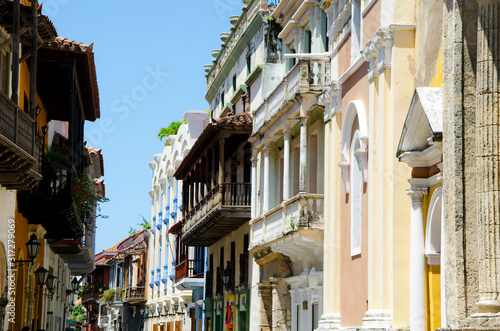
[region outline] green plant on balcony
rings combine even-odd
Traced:
[[[101,209],[100,205],[105,202],[109,201],[109,199],[102,196],[102,191],[95,191],[96,181],[91,179],[86,175],[81,175],[79,176],[75,176],[72,183],[72,197],[76,204],[77,211],[86,231],[90,236],[94,231],[96,227],[95,224],[97,218],[108,218],[108,216],[100,213]]]
[[[82,286],[78,286],[77,293],[77,297],[78,299],[82,299],[83,295],[83,294],[87,289],[88,291],[89,285],[88,283],[84,283],[86,284]]]
[[[289,214],[288,218],[290,226],[292,229],[293,231],[295,228],[295,215],[291,214]]]
[[[100,297],[100,302],[103,303],[110,303],[114,302],[114,299],[116,290],[113,288],[112,288],[105,291],[104,292]]]
[[[184,120],[171,122],[169,126],[165,128],[161,128],[159,131],[157,135],[160,141],[164,140],[163,139],[163,138],[167,138],[171,135],[176,135],[180,127],[184,122],[185,124],[185,120],[183,119]],[[168,138],[164,145],[168,146],[169,146]]]

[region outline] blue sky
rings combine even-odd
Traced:
[[[162,152],[163,146],[156,137],[158,130],[172,121],[181,119],[185,110],[208,110],[208,104],[205,100],[206,84],[203,66],[212,62],[211,50],[220,48],[222,42],[219,35],[230,30],[229,15],[240,15],[243,4],[240,0],[203,0],[185,1],[155,0],[151,1],[87,0],[46,0],[43,5],[43,13],[49,16],[57,29],[59,36],[87,44],[94,43],[95,58],[100,92],[101,119],[93,123],[87,122],[85,128],[88,145],[104,150],[106,194],[111,201],[103,205],[102,213],[109,215],[108,219],[98,221],[96,252],[109,247],[128,235],[130,225],[139,229],[140,213],[150,220],[150,198],[147,191],[151,188],[152,173],[148,165],[155,154]]]

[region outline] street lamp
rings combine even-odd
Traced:
[[[15,260],[14,263],[18,263],[22,264],[25,263],[29,263],[33,264],[33,262],[36,258],[38,254],[41,245],[37,238],[38,237],[34,234],[33,233],[30,237],[29,241],[25,244],[27,248],[27,252],[29,260]]]
[[[47,281],[48,275],[49,275],[49,271],[46,269],[42,267],[40,267],[35,271],[35,275],[39,286],[43,287]]]
[[[157,306],[158,316],[159,317],[161,313],[162,307],[163,306],[159,305]]]
[[[79,282],[75,276],[71,282],[71,287],[73,292],[76,292],[78,288],[79,284]]]

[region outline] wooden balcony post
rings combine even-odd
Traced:
[[[224,152],[225,141],[225,137],[221,137],[219,140],[219,184],[225,183],[224,182],[224,161],[225,157]]]
[[[19,65],[20,47],[19,43],[20,35],[20,0],[14,0],[13,5],[13,44],[12,67],[12,91],[11,98],[14,103],[19,107],[19,97],[18,93],[19,83]]]
[[[36,120],[37,119],[35,107],[36,103],[36,92],[37,70],[37,65],[38,33],[38,23],[37,14],[38,4],[36,0],[31,2],[32,25],[31,27],[32,31],[31,52],[30,75],[30,117],[34,118],[35,120],[33,124],[32,134],[32,138],[31,155],[34,155],[35,147]]]

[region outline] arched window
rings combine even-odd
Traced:
[[[350,102],[347,107],[344,116],[342,131],[341,148],[340,152],[342,161],[338,164],[342,169],[342,179],[344,183],[346,194],[350,192],[349,180],[350,174],[351,148],[353,133],[353,125],[355,124],[355,120],[357,119],[358,129],[357,142],[359,146],[355,152],[359,157],[360,155],[359,165],[362,177],[364,182],[367,182],[367,172],[366,168],[367,162],[368,131],[367,118],[362,102],[358,100]]]

